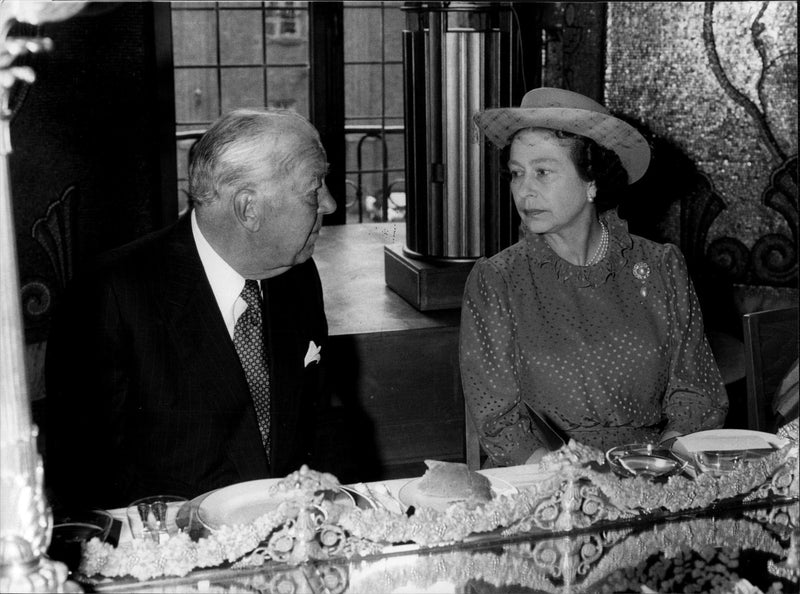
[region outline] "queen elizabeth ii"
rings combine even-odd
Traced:
[[[509,465],[537,461],[544,451],[544,438],[529,416],[525,403],[544,414],[576,441],[603,449],[629,442],[656,442],[694,431],[721,427],[729,405],[721,377],[705,336],[699,304],[682,255],[675,245],[658,243],[631,234],[615,210],[622,188],[642,177],[651,159],[648,143],[637,130],[588,97],[562,89],[538,88],[526,93],[519,108],[487,109],[475,115],[474,121],[485,136],[506,153],[511,192],[521,219],[521,238],[516,244],[475,264],[464,290],[460,337],[460,365],[465,398],[490,465]]]

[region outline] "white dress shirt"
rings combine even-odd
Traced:
[[[248,306],[240,296],[246,280],[236,271],[216,252],[203,235],[196,221],[196,212],[192,209],[191,216],[191,226],[194,240],[206,275],[208,279],[227,329],[232,339],[233,337],[235,322]]]

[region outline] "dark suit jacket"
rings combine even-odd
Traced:
[[[245,377],[194,244],[188,215],[172,226],[112,252],[70,287],[51,329],[46,362],[48,423],[46,429],[46,483],[57,506],[120,507],[139,497],[162,493],[191,497],[234,482],[289,474],[305,462],[314,467],[314,436],[327,334],[320,279],[312,259],[262,283],[270,362],[272,419],[270,465],[264,453]],[[321,361],[303,365],[311,341],[322,348]]]

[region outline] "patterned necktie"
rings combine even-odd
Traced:
[[[264,337],[261,304],[261,298],[258,281],[252,280],[246,280],[245,285],[240,295],[247,305],[246,309],[237,319],[234,327],[233,342],[244,371],[254,404],[263,445],[269,459],[270,445],[270,397],[269,374]]]

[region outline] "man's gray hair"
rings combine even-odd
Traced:
[[[234,191],[251,187],[260,181],[290,176],[297,164],[318,155],[324,160],[324,151],[317,131],[307,119],[295,112],[284,110],[264,111],[248,109],[236,109],[221,116],[199,139],[192,150],[188,173],[189,195],[196,204],[206,204],[216,199],[221,188],[229,188]],[[278,145],[279,141],[295,142],[296,150],[286,150],[287,144]],[[270,146],[276,148],[280,146],[279,150],[270,151]]]

